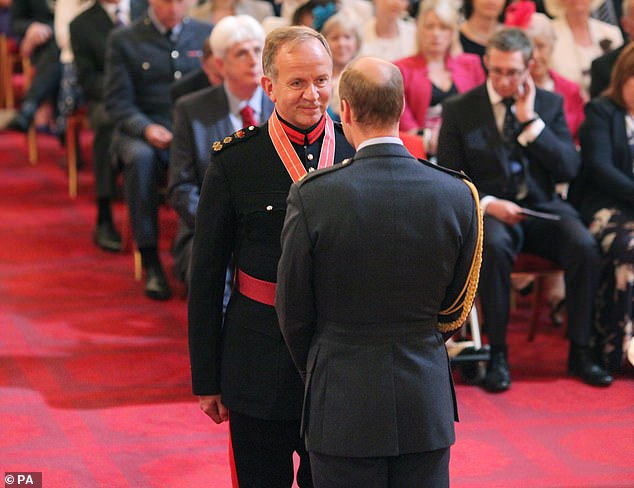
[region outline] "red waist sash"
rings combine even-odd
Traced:
[[[276,289],[276,283],[262,280],[252,277],[238,268],[236,278],[236,286],[241,294],[253,300],[270,306],[274,306]]]

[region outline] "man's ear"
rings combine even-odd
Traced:
[[[212,61],[215,67],[217,73],[218,73],[224,78],[225,74],[224,67],[224,60],[221,58],[217,56],[212,56]]]
[[[348,104],[347,100],[342,99],[340,102],[340,117],[342,122],[349,125],[352,121],[352,115],[349,103]]]
[[[274,104],[276,101],[273,92],[273,83],[271,79],[265,75],[263,75],[260,82],[262,88],[266,94],[271,100]]]

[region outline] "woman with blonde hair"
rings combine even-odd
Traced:
[[[441,120],[441,102],[450,95],[466,91],[485,82],[485,75],[479,56],[472,54],[462,53],[458,39],[458,14],[450,0],[425,0],[420,6],[417,18],[417,35],[418,51],[415,55],[395,61],[403,76],[405,95],[405,106],[400,125],[401,131],[421,134],[424,140],[426,153],[431,158],[436,152],[437,141]]]

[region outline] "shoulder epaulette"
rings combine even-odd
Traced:
[[[299,182],[300,187],[307,182],[311,181],[320,176],[327,174],[334,171],[337,171],[346,167],[352,162],[352,158],[348,158],[339,163],[340,164],[335,164],[326,168],[320,169],[316,171],[309,171]]]
[[[418,161],[424,164],[429,167],[431,167],[446,173],[455,177],[457,177],[471,182],[471,180],[464,172],[460,171],[456,171],[451,169],[431,162],[421,158],[418,158]]]
[[[241,129],[226,137],[221,140],[213,142],[212,147],[212,151],[214,154],[218,153],[224,149],[237,143],[243,141],[247,140],[259,133],[260,129],[259,127],[252,125],[246,128]]]

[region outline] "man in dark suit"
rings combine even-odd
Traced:
[[[259,23],[250,15],[224,17],[214,28],[210,37],[210,43],[217,54],[214,58],[217,70],[225,80],[221,85],[201,90],[184,96],[177,101],[174,112],[174,138],[170,151],[168,186],[169,202],[179,215],[179,229],[173,248],[176,276],[188,285],[190,281],[190,261],[196,211],[205,172],[209,163],[210,142],[218,140],[254,123],[258,125],[267,120],[273,110],[273,103],[264,92],[260,85],[262,70],[261,56],[265,34]],[[246,122],[240,114],[246,112],[246,107],[250,107],[254,117]]]
[[[530,40],[519,29],[505,29],[493,35],[488,44],[485,60],[488,70],[488,78],[485,84],[446,102],[443,108],[443,122],[440,130],[438,159],[439,163],[465,173],[473,179],[481,195],[485,229],[484,251],[480,285],[480,291],[485,330],[491,346],[491,357],[484,385],[490,391],[505,391],[511,383],[506,342],[506,333],[509,317],[510,276],[514,261],[519,251],[526,251],[552,260],[564,268],[569,326],[570,348],[568,371],[588,384],[600,386],[610,385],[612,378],[596,362],[589,349],[594,299],[596,295],[601,262],[600,253],[594,240],[571,205],[561,200],[555,192],[555,183],[571,180],[578,173],[580,161],[564,117],[562,96],[536,88],[528,72],[532,51]],[[526,209],[553,214],[557,220],[526,216]]]
[[[143,0],[131,0],[128,13],[121,11],[120,0],[105,0],[102,2],[96,1],[93,5],[79,15],[71,22],[69,27],[74,58],[78,73],[78,80],[88,101],[88,110],[91,126],[94,132],[93,151],[93,160],[97,206],[97,223],[93,238],[95,243],[104,250],[116,252],[121,250],[121,238],[114,225],[112,217],[111,202],[115,192],[116,182],[116,172],[111,162],[110,147],[114,125],[106,112],[104,98],[104,79],[106,40],[111,30],[118,26],[127,24],[143,15],[147,8],[147,2]]]
[[[197,213],[191,265],[191,285],[189,293],[189,340],[193,393],[199,396],[200,408],[217,423],[230,419],[230,430],[238,481],[241,487],[288,488],[293,484],[293,451],[301,456],[297,480],[300,487],[312,486],[308,458],[299,435],[303,385],[282,338],[273,305],[278,260],[281,252],[280,235],[286,209],[286,197],[291,183],[317,167],[327,167],[353,154],[339,125],[335,125],[326,113],[331,93],[332,57],[325,39],[311,28],[294,26],[277,29],[268,34],[263,52],[263,89],[275,104],[275,111],[263,127],[250,126],[214,143],[212,158],[204,179]],[[226,269],[232,258],[235,268],[236,282],[223,319],[223,302]]]
[[[112,148],[116,162],[123,165],[125,197],[128,205],[135,242],[141,254],[143,267],[146,273],[145,294],[152,299],[163,300],[170,298],[171,290],[158,255],[158,224],[159,184],[167,168],[170,144],[172,140],[171,123],[172,108],[169,92],[171,82],[199,66],[200,47],[211,30],[212,26],[184,17],[189,4],[186,0],[149,0],[150,5],[145,16],[128,27],[113,31],[108,39],[106,50],[105,98],[107,111],[116,125]]]
[[[452,334],[461,326],[471,308],[476,291],[481,255],[482,231],[477,192],[456,173],[414,159],[398,139],[399,120],[403,110],[403,80],[395,65],[375,58],[361,58],[345,69],[340,78],[341,117],[346,137],[358,150],[352,159],[325,171],[316,172],[291,187],[282,237],[282,255],[279,262],[276,304],[281,330],[297,368],[305,379],[303,431],[310,456],[315,488],[449,487],[449,450],[455,439],[454,422],[457,416],[451,373],[442,333]]]
[[[590,94],[592,98],[599,96],[608,86],[610,82],[612,69],[618,57],[624,48],[634,37],[634,0],[624,0],[622,5],[623,9],[623,14],[620,19],[621,27],[624,33],[626,40],[624,44],[618,48],[606,54],[595,59],[591,64],[591,77]]]
[[[60,51],[54,37],[54,1],[49,2],[45,0],[12,0],[10,8],[11,28],[13,35],[21,39],[20,49],[21,55],[29,57],[35,69],[35,73],[30,86],[21,104],[20,109],[9,123],[7,128],[20,131],[26,132],[34,117],[37,110],[41,104],[47,100],[56,100],[61,77]]]

